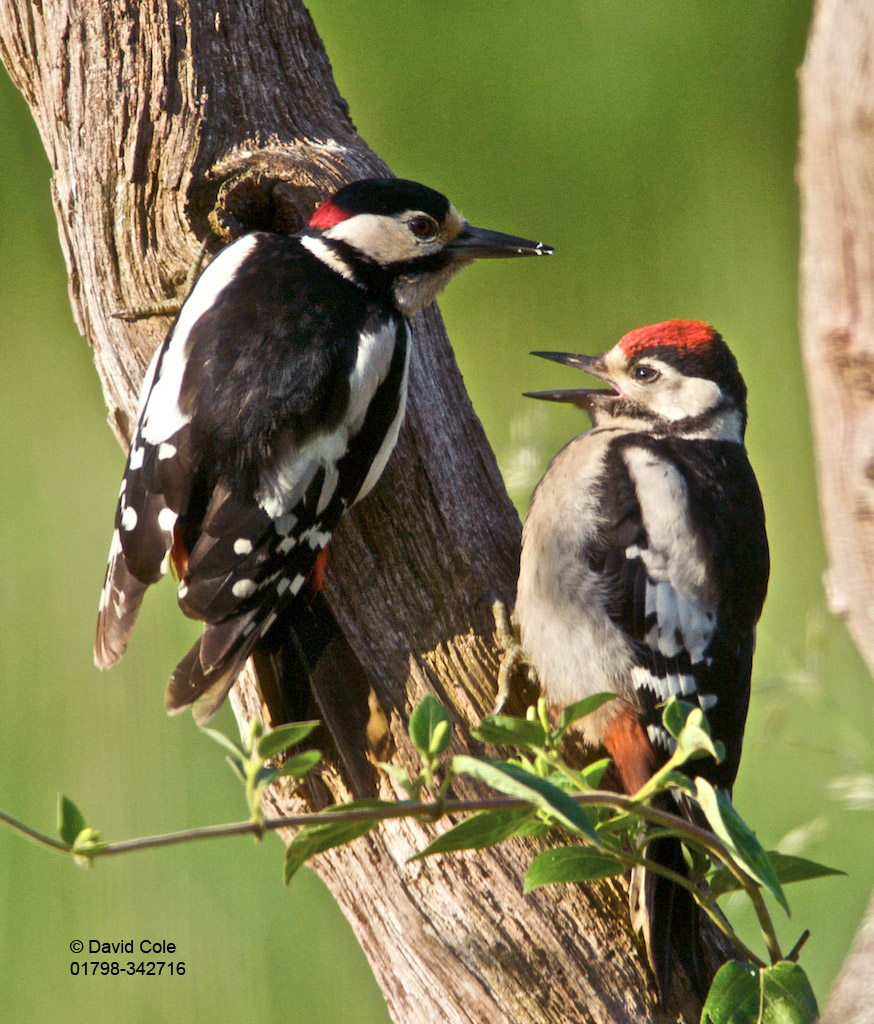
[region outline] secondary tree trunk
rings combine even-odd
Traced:
[[[799,175],[802,205],[801,303],[804,353],[817,456],[822,517],[829,555],[827,586],[832,611],[843,616],[870,670],[874,672],[874,373],[874,121],[874,10],[868,0],[820,0],[817,6],[801,78],[802,133]],[[830,1024],[874,1022],[874,896],[865,921],[823,1019]]]
[[[0,55],[29,103],[54,170],[53,194],[76,321],[91,345],[117,437],[128,443],[143,373],[169,322],[161,319],[125,324],[109,316],[114,310],[172,295],[211,229],[214,245],[254,226],[294,231],[305,223],[317,200],[345,181],[388,171],[355,133],[308,13],[296,0],[122,3],[118,0],[0,0]],[[351,647],[336,653],[355,679],[361,665],[374,692],[331,676],[319,696],[340,757],[323,777],[323,799],[338,799],[368,789],[396,795],[367,759],[364,724],[375,700],[383,712],[394,761],[414,765],[404,729],[410,710],[429,691],[450,706],[457,727],[454,750],[470,750],[468,730],[494,700],[497,657],[490,610],[493,598],[513,599],[521,529],[458,373],[438,313],[433,310],[416,320],[408,420],[384,479],[370,498],[346,520],[333,543],[326,593]],[[677,984],[673,1014],[657,1010],[641,947],[631,935],[623,888],[609,884],[543,890],[523,899],[520,880],[534,847],[521,841],[476,854],[405,863],[434,831],[413,822],[397,822],[314,863],[350,921],[373,967],[395,1022],[640,1022],[697,1018],[701,1006]],[[234,704],[241,719],[261,710],[251,676],[238,685]],[[273,796],[271,811],[298,811],[301,797],[285,790]]]

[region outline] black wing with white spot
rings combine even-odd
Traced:
[[[222,251],[203,273],[151,367],[125,475],[98,622],[95,657],[106,668],[124,653],[145,588],[163,576],[171,559],[180,574],[179,601],[187,615],[207,622],[205,633],[173,675],[167,697],[171,709],[184,706],[205,692],[219,704],[255,642],[297,595],[343,512],[373,485],[397,438],[406,394],[408,327],[392,307],[328,269],[294,238],[250,234]]]
[[[607,583],[608,613],[635,642],[632,677],[650,740],[660,760],[668,758],[674,743],[661,724],[662,705],[672,695],[699,705],[708,715],[714,736],[726,743],[727,757],[720,765],[695,766],[716,784],[730,789],[737,771],[748,704],[755,629],[767,588],[768,564],[763,507],[756,482],[742,446],[726,442],[694,442],[632,435],[613,444],[608,460],[607,487],[601,497],[601,512],[607,523],[601,534],[602,546],[588,555]]]
[[[151,443],[144,438],[144,417],[164,400],[166,387],[154,386],[163,379],[162,370],[173,339],[172,333],[155,355],[144,382],[140,416],[134,432],[121,486],[107,568],[99,608],[95,644],[95,661],[99,668],[109,668],[123,655],[133,630],[142,598],[148,586],[158,581],[169,569],[168,559],[179,509],[184,506],[186,485],[177,445],[183,446],[184,426],[171,439],[175,444],[162,440]]]
[[[179,588],[179,604],[187,614],[207,622],[202,637],[176,669],[168,687],[167,706],[175,711],[202,697],[194,716],[205,721],[221,704],[255,644],[264,637],[279,616],[292,613],[309,574],[345,511],[369,490],[372,471],[393,447],[403,412],[408,356],[408,340],[405,325],[399,325],[396,345],[386,373],[375,390],[358,431],[350,437],[344,453],[333,466],[304,464],[299,474],[308,484],[292,509],[276,508],[273,517],[258,504],[241,501],[225,486],[217,485],[188,561],[188,569]]]

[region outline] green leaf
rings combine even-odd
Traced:
[[[805,972],[796,964],[784,961],[760,970],[747,963],[732,961],[723,965],[715,977],[702,1012],[701,1024],[812,1024],[817,1020],[818,1010],[815,998]]]
[[[262,767],[256,777],[256,782],[260,785],[268,785],[277,779],[283,777],[303,778],[314,766],[320,762],[322,756],[319,750],[307,750],[293,756],[280,766],[275,768]]]
[[[732,852],[740,867],[755,880],[768,889],[789,915],[789,908],[773,865],[755,835],[737,813],[728,798],[718,792],[704,779],[697,777],[695,781],[697,799],[712,829]]]
[[[530,821],[534,812],[526,807],[518,810],[478,812],[463,820],[440,835],[425,848],[409,859],[416,860],[438,853],[453,852],[468,849],[480,849],[490,847],[519,833],[519,829]]]
[[[764,1003],[763,1024],[813,1024],[819,1016],[817,1003],[812,988],[805,972],[799,965],[788,961],[781,961],[762,972],[764,979]]]
[[[71,848],[79,835],[86,826],[84,815],[73,801],[59,793],[57,818],[58,826],[58,831],[61,838]]]
[[[690,713],[699,706],[672,696],[666,701],[662,715],[663,725],[674,739],[678,739]]]
[[[525,894],[543,885],[588,881],[617,876],[626,870],[625,865],[616,858],[608,854],[581,846],[550,848],[536,857],[531,863],[526,873],[523,890]]]
[[[262,736],[257,743],[257,753],[262,759],[266,759],[275,757],[304,740],[308,736],[322,723],[318,721],[304,721],[282,725]]]
[[[317,750],[306,750],[293,756],[277,769],[277,777],[283,777],[290,776],[299,780],[321,761],[323,755]]]
[[[516,836],[540,839],[548,835],[551,827],[541,820],[536,818],[532,818],[520,826],[515,834]]]
[[[846,875],[843,871],[829,867],[808,859],[792,855],[787,855],[774,851],[768,851],[767,856],[781,885],[835,875]],[[741,888],[740,884],[727,868],[721,866],[709,879],[711,894],[716,898]]]
[[[287,886],[302,865],[313,856],[334,847],[350,842],[367,834],[381,822],[382,818],[376,813],[374,816],[350,821],[327,822],[302,827],[289,844],[286,850],[283,876]],[[372,810],[377,811],[383,808],[397,806],[392,802],[375,799],[365,799],[331,807],[327,811],[340,814],[349,811]]]
[[[251,753],[258,741],[264,733],[264,725],[260,718],[256,717],[249,721],[248,738],[244,744],[247,753]]]
[[[506,762],[475,758],[465,755],[458,755],[452,759],[452,770],[457,774],[466,774],[509,796],[525,800],[556,818],[560,823],[573,832],[584,836],[600,846],[600,841],[587,814],[572,798],[550,782],[526,771],[519,766]]]
[[[685,755],[686,760],[710,754],[718,763],[724,756],[724,746],[719,750],[711,737],[709,724],[703,711],[698,707],[693,707],[686,717],[685,722],[677,738],[679,752]]]
[[[451,721],[445,708],[434,696],[427,694],[414,710],[410,718],[408,729],[411,741],[416,749],[423,757],[430,758],[436,757],[447,749],[451,740]]]
[[[402,767],[388,763],[382,762],[378,762],[379,768],[392,778],[399,782],[405,789],[410,783],[410,779],[407,771]]]
[[[592,788],[597,789],[602,781],[604,775],[612,760],[609,756],[595,761],[581,769],[581,773]]]
[[[246,759],[246,754],[243,747],[218,730],[203,726],[201,726],[201,732],[226,749],[231,756],[241,763]]]
[[[388,775],[399,783],[413,801],[418,801],[420,798],[420,793],[424,783],[424,778],[421,774],[414,779],[411,780],[406,770],[401,767],[382,762],[378,762],[378,766]]]
[[[559,733],[563,734],[574,722],[591,713],[610,700],[614,699],[618,695],[611,693],[597,693],[567,706],[562,711],[559,723]]]
[[[228,754],[225,759],[244,786],[247,782],[244,766],[244,762],[238,757]]]
[[[495,745],[506,745],[528,749],[532,748],[544,748],[546,741],[546,734],[541,722],[505,715],[486,716],[478,726],[471,729],[471,735],[479,741]]]

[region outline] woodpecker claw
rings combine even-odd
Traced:
[[[111,312],[110,317],[128,322],[135,322],[139,320],[159,316],[176,316],[193,288],[203,266],[204,260],[207,254],[209,237],[202,242],[195,259],[187,271],[185,280],[178,295],[165,300],[121,309]]]
[[[119,319],[131,323],[139,320],[163,315],[174,316],[178,313],[182,305],[182,300],[177,298],[163,302],[149,303],[121,309],[112,312],[110,316],[115,319]]]
[[[527,678],[533,683],[537,683],[536,671],[528,662],[519,640],[517,631],[513,626],[508,608],[502,600],[496,600],[493,605],[493,613],[498,641],[504,652],[498,674],[498,687],[495,704],[490,714],[494,716],[502,713],[512,694],[512,679],[523,665],[527,665]]]

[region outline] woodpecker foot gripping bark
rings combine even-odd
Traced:
[[[525,671],[528,681],[534,685],[539,685],[535,668],[528,661],[519,640],[517,628],[513,625],[509,611],[503,601],[496,600],[493,605],[493,613],[498,641],[504,652],[498,674],[498,689],[492,715],[501,714],[511,696],[513,679],[519,671]]]
[[[110,316],[127,322],[135,322],[139,320],[159,316],[176,316],[193,288],[203,267],[208,250],[209,236],[201,244],[197,256],[187,271],[185,280],[178,294],[172,298],[157,302],[139,305],[114,311]]]

